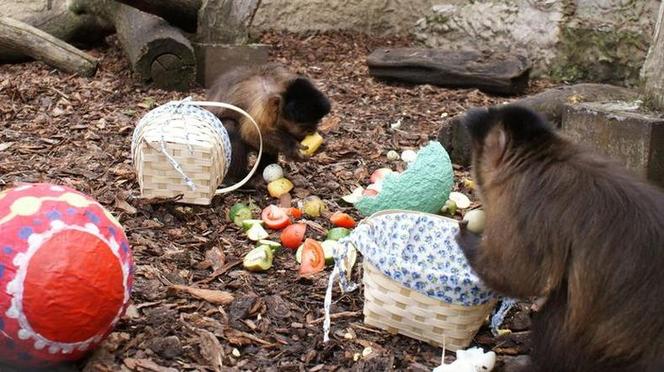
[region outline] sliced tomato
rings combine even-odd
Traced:
[[[274,230],[279,230],[291,224],[290,218],[283,209],[274,205],[270,205],[262,211],[261,218],[264,222],[267,227]]]
[[[349,215],[345,213],[341,212],[335,212],[330,218],[330,220],[335,226],[349,228],[353,228],[357,225],[356,224],[355,220]]]
[[[299,275],[305,276],[314,274],[323,270],[325,266],[325,256],[324,251],[320,243],[316,240],[307,238],[304,243],[301,255],[301,263],[299,271]]]
[[[301,210],[299,208],[291,207],[289,208],[282,208],[285,210],[286,214],[295,219],[297,219],[301,218],[303,214]]]
[[[305,234],[306,230],[306,225],[302,223],[297,223],[286,227],[281,233],[280,239],[284,247],[295,250],[301,245],[304,239]]]

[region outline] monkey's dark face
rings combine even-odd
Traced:
[[[309,79],[302,77],[298,77],[289,83],[285,91],[282,95],[281,113],[278,125],[287,131],[298,140],[302,140],[307,135],[313,133],[317,130],[320,120],[330,112],[331,108],[331,104],[328,98],[319,90],[313,85]]]
[[[553,130],[544,118],[534,111],[528,108],[512,105],[506,106],[470,109],[461,120],[469,133],[472,141],[473,174],[481,189],[491,184],[501,171],[502,166],[509,164],[515,164],[519,157],[525,157],[530,152],[535,151],[555,136]]]

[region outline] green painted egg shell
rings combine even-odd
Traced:
[[[383,190],[376,196],[363,198],[354,205],[365,217],[382,210],[395,209],[418,211],[430,213],[438,213],[448,199],[453,186],[454,173],[449,155],[440,143],[433,141],[418,152],[416,160],[401,174],[387,174],[383,182]]]

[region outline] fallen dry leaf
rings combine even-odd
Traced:
[[[181,285],[171,285],[169,289],[181,292],[187,293],[193,296],[211,303],[219,305],[225,305],[230,303],[234,300],[234,296],[230,293],[225,291],[204,289],[193,287]]]
[[[0,143],[0,151],[3,151],[8,149],[15,143],[13,142],[7,142],[5,143]]]
[[[125,366],[131,370],[140,371],[146,370],[156,372],[177,372],[178,370],[174,368],[170,368],[161,366],[149,359],[124,358],[124,362]]]

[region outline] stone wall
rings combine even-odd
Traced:
[[[268,30],[272,29],[296,32],[338,30],[351,30],[379,34],[402,33],[410,31],[417,20],[429,13],[432,6],[439,1],[433,0],[263,0],[261,6],[257,12],[253,24],[257,30]],[[454,0],[450,2],[461,4],[464,0]]]
[[[441,4],[433,7],[429,15],[419,20],[414,31],[418,40],[427,46],[460,49],[507,50],[526,54],[534,63],[534,76],[543,75],[559,80],[582,80],[631,84],[638,81],[639,70],[645,58],[651,40],[660,1],[651,0],[493,0],[468,2],[463,5],[453,4]]]

